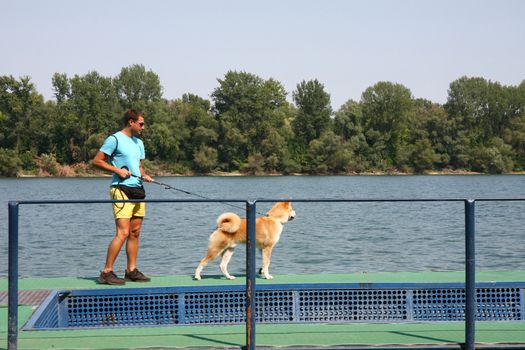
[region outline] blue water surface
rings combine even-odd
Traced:
[[[383,271],[464,271],[464,202],[400,202],[359,203],[295,202],[296,220],[286,224],[280,241],[274,250],[270,271],[276,278],[279,274],[372,272]],[[436,176],[323,176],[255,177],[165,177],[155,179],[201,197],[194,196],[153,184],[146,184],[148,199],[192,199],[205,197],[215,199],[398,199],[525,198],[525,175],[488,176],[476,175],[442,175]],[[107,246],[115,232],[110,203],[99,204],[21,205],[19,221],[19,274],[26,277],[97,276],[104,263]],[[147,214],[143,227],[139,256],[139,268],[150,275],[191,275],[206,251],[209,234],[214,230],[216,217],[227,210],[245,216],[243,203],[148,203]],[[476,267],[481,270],[525,270],[525,202],[479,201],[476,205]],[[7,236],[7,201],[12,200],[92,200],[108,198],[109,178],[26,178],[22,179],[0,179],[0,197],[3,208],[0,212],[0,277],[7,276],[8,241]],[[245,247],[239,246],[230,264],[231,274],[243,274],[245,270]],[[120,275],[125,269],[125,254],[123,250],[114,268]],[[217,260],[206,267],[203,274],[220,274]],[[272,203],[257,203],[257,209],[261,214],[268,210]]]

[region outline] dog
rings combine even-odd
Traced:
[[[241,243],[246,243],[247,231],[246,229],[247,223],[246,219],[242,219],[234,213],[227,212],[220,215],[217,220],[217,229],[210,235],[207,254],[200,262],[195,272],[194,278],[201,281],[201,272],[205,266],[219,255],[221,255],[220,269],[226,278],[232,280],[236,277],[229,274],[227,268],[236,246]],[[265,279],[271,279],[274,277],[269,274],[269,268],[272,250],[279,240],[283,228],[283,224],[294,219],[296,214],[290,202],[276,202],[264,217],[260,217],[256,219],[256,245],[262,252],[263,265],[259,273],[264,275]]]

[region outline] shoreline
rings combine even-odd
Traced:
[[[164,172],[156,173],[154,171],[152,177],[263,177],[306,176],[358,176],[452,176],[480,176],[503,175],[511,176],[512,175],[525,175],[525,171],[496,174],[467,171],[436,171],[421,173],[391,172],[383,172],[378,171],[374,172],[352,173],[322,174],[294,173],[289,174],[273,173],[268,173],[252,174],[236,172],[217,172],[204,174],[192,173],[186,174],[168,173]],[[92,173],[83,173],[71,175],[55,175],[47,173],[32,174],[20,173],[15,177],[2,177],[6,179],[11,178],[21,179],[24,178],[108,178],[112,175],[104,172],[94,172]]]
[[[412,176],[425,175],[429,176],[450,175],[524,175],[525,171],[518,171],[507,173],[495,174],[456,169],[429,170],[422,172],[414,172],[402,171],[395,169],[390,169],[386,171],[374,170],[361,172],[321,173],[316,174],[308,173],[291,173],[287,174],[276,172],[259,172],[253,173],[236,171],[232,172],[216,171],[208,173],[197,173],[189,171],[182,173],[176,173],[166,170],[166,167],[160,164],[149,164],[149,166],[145,166],[146,172],[153,177],[255,177],[292,176]],[[60,178],[77,177],[110,177],[110,173],[95,168],[88,163],[78,163],[70,165],[62,165],[56,162],[51,166],[44,166],[38,163],[35,169],[28,171],[20,170],[13,178],[37,178],[56,177]]]

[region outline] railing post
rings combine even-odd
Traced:
[[[246,205],[247,217],[247,231],[246,254],[246,336],[246,350],[255,350],[255,337],[256,305],[255,301],[256,257],[256,201],[250,202],[249,200]]]
[[[8,237],[8,331],[7,346],[8,350],[17,350],[18,320],[18,227],[19,203],[10,201],[8,204],[8,224],[9,228]]]
[[[465,285],[466,293],[465,318],[465,350],[475,350],[475,329],[476,307],[475,270],[475,200],[470,199],[465,201],[465,265],[466,281]]]

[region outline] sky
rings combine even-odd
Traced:
[[[300,82],[317,79],[331,96],[332,108],[336,110],[349,99],[359,101],[363,92],[381,80],[399,83],[410,89],[415,98],[423,98],[445,104],[450,83],[463,76],[480,77],[506,85],[519,85],[525,78],[525,1],[519,0],[283,0],[170,0],[127,1],[107,0],[72,1],[68,0],[0,0],[0,75],[29,76],[46,100],[53,99],[52,77],[54,73],[65,73],[70,77],[96,71],[106,77],[116,77],[123,67],[139,64],[159,75],[165,99],[176,99],[188,92],[207,99],[227,72],[231,70],[252,73],[264,79],[272,78],[282,83],[288,93],[287,98],[292,102],[292,93]]]

